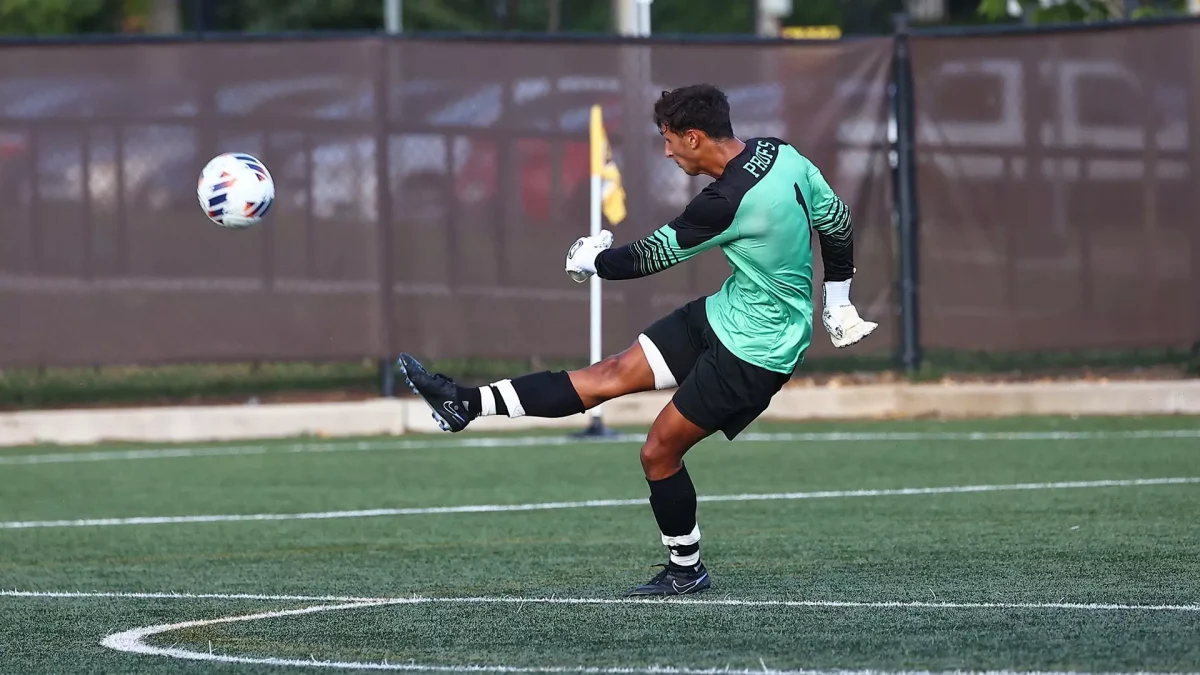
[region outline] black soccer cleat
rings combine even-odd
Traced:
[[[697,593],[707,589],[711,586],[710,576],[702,563],[692,566],[681,566],[671,563],[664,566],[665,569],[645,584],[627,591],[626,596],[670,596]]]
[[[401,354],[396,365],[412,392],[421,397],[431,410],[432,416],[443,431],[458,432],[464,430],[478,412],[468,410],[469,406],[461,399],[458,386],[449,378],[440,374],[429,374],[415,358],[408,354]]]

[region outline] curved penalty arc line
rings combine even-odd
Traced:
[[[778,670],[765,667],[750,669],[714,668],[694,668],[662,665],[614,667],[562,666],[519,666],[480,664],[464,665],[343,661],[240,656],[153,645],[146,642],[147,638],[175,631],[214,625],[264,620],[312,614],[392,605],[492,601],[541,603],[556,602],[551,598],[441,598],[414,597],[370,599],[310,606],[296,609],[272,611],[142,627],[112,634],[102,640],[102,646],[121,652],[195,661],[285,667],[421,672],[490,673],[576,675],[1158,675],[1153,673],[1083,673],[1075,671],[1026,671],[1004,670],[976,671],[889,671],[869,669],[808,669]],[[680,603],[639,600],[622,600],[653,606],[675,605]],[[687,604],[718,604],[722,601],[686,600]],[[588,602],[588,599],[560,599],[568,601]],[[1170,675],[1199,675],[1195,673],[1174,673]],[[894,606],[904,606],[909,603],[894,603]]]

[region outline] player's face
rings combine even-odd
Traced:
[[[698,145],[694,132],[688,132],[681,135],[664,127],[659,130],[665,141],[664,153],[667,158],[671,159],[686,173],[691,176],[699,175],[699,166],[697,149]]]

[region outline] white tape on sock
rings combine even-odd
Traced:
[[[484,386],[479,388],[481,397],[481,407],[480,416],[486,416],[495,415],[497,411],[495,399],[493,392],[490,386]]]
[[[684,546],[698,544],[700,540],[701,536],[700,530],[697,523],[689,534],[671,537],[662,534],[662,541],[663,545],[668,547],[675,546]]]
[[[510,380],[506,379],[493,383],[493,385],[500,394],[507,408],[509,418],[515,418],[525,416],[525,411],[515,390]]]
[[[671,561],[672,562],[677,565],[687,567],[694,566],[698,564],[700,557],[698,550],[697,552],[687,556],[677,556],[673,554],[669,556]]]

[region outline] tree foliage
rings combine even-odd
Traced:
[[[465,32],[512,30],[541,33],[553,26],[563,32],[604,33],[612,30],[612,0],[403,0],[405,30],[412,31]],[[204,0],[213,3],[213,30],[260,32],[322,30],[377,31],[383,27],[383,0]],[[34,35],[134,31],[143,29],[154,0],[0,0],[0,34]],[[654,34],[748,34],[754,31],[753,2],[722,0],[654,0],[651,10]],[[794,0],[792,15],[784,20],[785,25],[840,25],[845,33],[886,33],[891,30],[892,14],[903,10],[905,0]],[[1124,0],[1071,0],[1045,7],[1037,0],[1021,0],[1026,20],[1035,23],[1080,22],[1143,18],[1185,11],[1186,0],[1140,0],[1140,7],[1126,17]],[[1009,21],[1008,0],[946,0],[949,12],[957,20]],[[183,30],[196,29],[194,9],[201,0],[175,0],[181,9]]]
[[[0,0],[0,35],[23,35],[27,36],[101,32],[120,32],[124,26],[123,20],[126,16],[145,15],[149,11],[151,0]]]
[[[1147,2],[1125,17],[1124,0],[1072,0],[1044,7],[1036,0],[1021,0],[1023,14],[1029,17],[1030,22],[1035,24],[1056,23],[1068,23],[1147,18],[1175,14],[1184,12],[1186,0],[1171,0],[1167,2]],[[1000,20],[1008,17],[1008,0],[981,0],[977,12],[991,20]]]
[[[404,28],[411,31],[466,32],[506,30],[541,32],[555,23],[551,16],[557,13],[557,30],[572,32],[604,33],[612,30],[612,0],[403,0]],[[215,30],[257,32],[319,30],[376,31],[383,27],[383,0],[207,0],[215,3],[211,14]],[[147,17],[154,0],[0,0],[0,34],[43,35],[137,30],[147,24]],[[655,0],[652,6],[652,27],[655,34],[746,34],[754,32],[753,2],[718,0]],[[859,30],[868,29],[880,17],[886,22],[897,0],[796,0],[793,13],[784,23],[792,25],[858,25]],[[196,29],[196,0],[177,0],[184,30]],[[877,28],[886,32],[886,23]]]

